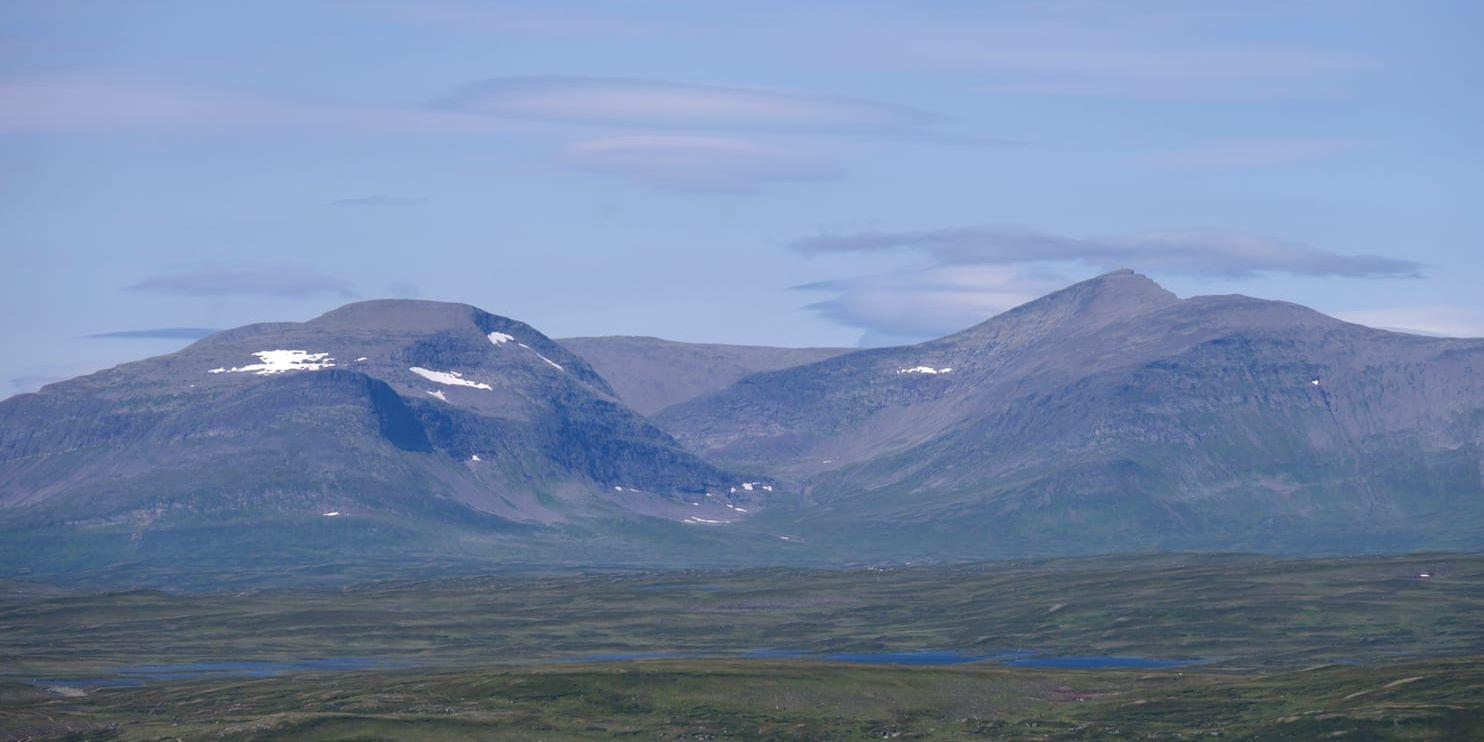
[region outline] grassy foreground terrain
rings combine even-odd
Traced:
[[[1151,736],[1220,732],[1228,736],[1306,739],[1339,730],[1363,737],[1479,739],[1484,695],[1484,556],[1445,555],[1307,560],[1167,555],[1159,556],[854,571],[769,570],[457,579],[336,589],[197,595],[152,592],[70,594],[14,584],[0,598],[0,723],[10,737],[80,734],[103,738],[243,737],[334,738],[653,736],[869,737],[910,735],[1051,738]],[[339,660],[380,663],[380,669],[249,679],[219,675],[107,688],[138,665]],[[1161,670],[1066,670],[1006,666],[1016,651],[1044,657],[1114,656],[1190,660],[1193,664]],[[823,662],[835,653],[951,651],[1002,660],[941,668]],[[791,659],[747,657],[759,649],[789,650]],[[591,664],[638,654],[664,659]]]
[[[471,670],[437,673],[355,673],[100,691],[83,698],[56,698],[27,687],[0,687],[0,716],[15,737],[70,737],[76,739],[562,739],[598,737],[711,739],[716,737],[860,739],[901,738],[1083,739],[1219,737],[1245,739],[1381,738],[1463,740],[1484,736],[1484,672],[1478,658],[1408,663],[1373,668],[1329,666],[1255,677],[1210,674],[1046,671],[976,667],[930,668],[733,660],[634,662],[615,665]]]

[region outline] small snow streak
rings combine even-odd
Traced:
[[[342,514],[338,511],[331,511],[323,513],[323,517],[337,517]]]
[[[448,401],[445,394],[442,390],[426,390],[427,394],[428,394],[444,402]]]
[[[529,346],[521,343],[519,345],[535,354],[539,358],[546,363],[560,371],[564,371],[564,368],[560,365],[552,361]]]
[[[270,350],[257,352],[252,354],[259,359],[260,363],[230,368],[221,367],[210,369],[208,373],[216,374],[225,373],[242,373],[251,372],[257,375],[267,375],[295,371],[312,371],[335,367],[334,359],[327,353],[312,353],[302,350]]]
[[[685,519],[685,523],[701,524],[710,525],[725,524],[729,521],[706,519],[692,516]]]
[[[486,390],[492,390],[491,386],[485,383],[464,379],[460,372],[451,372],[435,371],[419,367],[410,367],[410,371],[424,378],[437,383],[453,386],[462,386]]]
[[[509,334],[496,331],[488,334],[487,336],[491,343],[496,346],[500,346],[507,342],[514,340],[513,336]]]
[[[917,374],[934,375],[950,373],[953,369],[951,367],[935,368],[928,366],[915,366],[917,367],[899,369],[896,374]]]

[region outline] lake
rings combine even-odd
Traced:
[[[857,664],[947,666],[977,663],[992,663],[1015,667],[1049,669],[1164,669],[1200,663],[1200,660],[1110,656],[1082,656],[1068,657],[1042,656],[1026,651],[991,654],[974,654],[950,650],[938,651],[839,653],[813,653],[797,650],[764,648],[735,653],[649,652],[600,653],[546,661],[567,664],[602,663],[673,659],[678,660],[728,659],[785,660],[808,660]],[[31,684],[42,687],[83,688],[128,687],[154,683],[233,678],[263,678],[303,672],[326,672],[405,668],[414,666],[408,663],[360,657],[341,657],[278,662],[274,661],[212,662],[140,665],[119,667],[108,677],[69,679],[34,679]]]

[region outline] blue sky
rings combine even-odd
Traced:
[[[181,346],[200,329],[307,318],[355,298],[402,296],[467,302],[529,322],[549,335],[648,334],[683,340],[786,345],[884,344],[948,333],[1059,286],[1120,266],[1142,270],[1181,295],[1236,292],[1298,302],[1365,324],[1443,334],[1484,335],[1484,210],[1479,209],[1484,11],[1477,2],[524,3],[391,0],[234,3],[19,0],[0,5],[0,341],[0,395]]]

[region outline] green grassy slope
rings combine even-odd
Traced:
[[[559,739],[608,738],[875,739],[890,738],[1099,739],[1220,737],[1246,739],[1313,739],[1329,735],[1355,739],[1469,739],[1484,734],[1484,670],[1476,658],[1367,667],[1326,667],[1259,677],[1180,673],[1061,672],[973,668],[862,667],[800,662],[639,662],[620,665],[482,670],[436,673],[361,673],[100,691],[83,698],[47,698],[19,689],[0,689],[0,721],[15,733],[105,739]]]
[[[357,588],[177,596],[151,591],[57,597],[26,591],[0,597],[0,679],[92,677],[121,665],[215,661],[290,661],[330,657],[365,657],[429,667],[576,659],[597,653],[670,653],[736,655],[764,647],[814,653],[951,650],[983,655],[1026,649],[1050,655],[1120,655],[1205,659],[1208,670],[1289,669],[1327,662],[1375,662],[1484,653],[1484,556],[1443,555],[1315,560],[1170,555],[886,570],[820,571],[779,569],[715,572],[503,577],[377,584]]]

